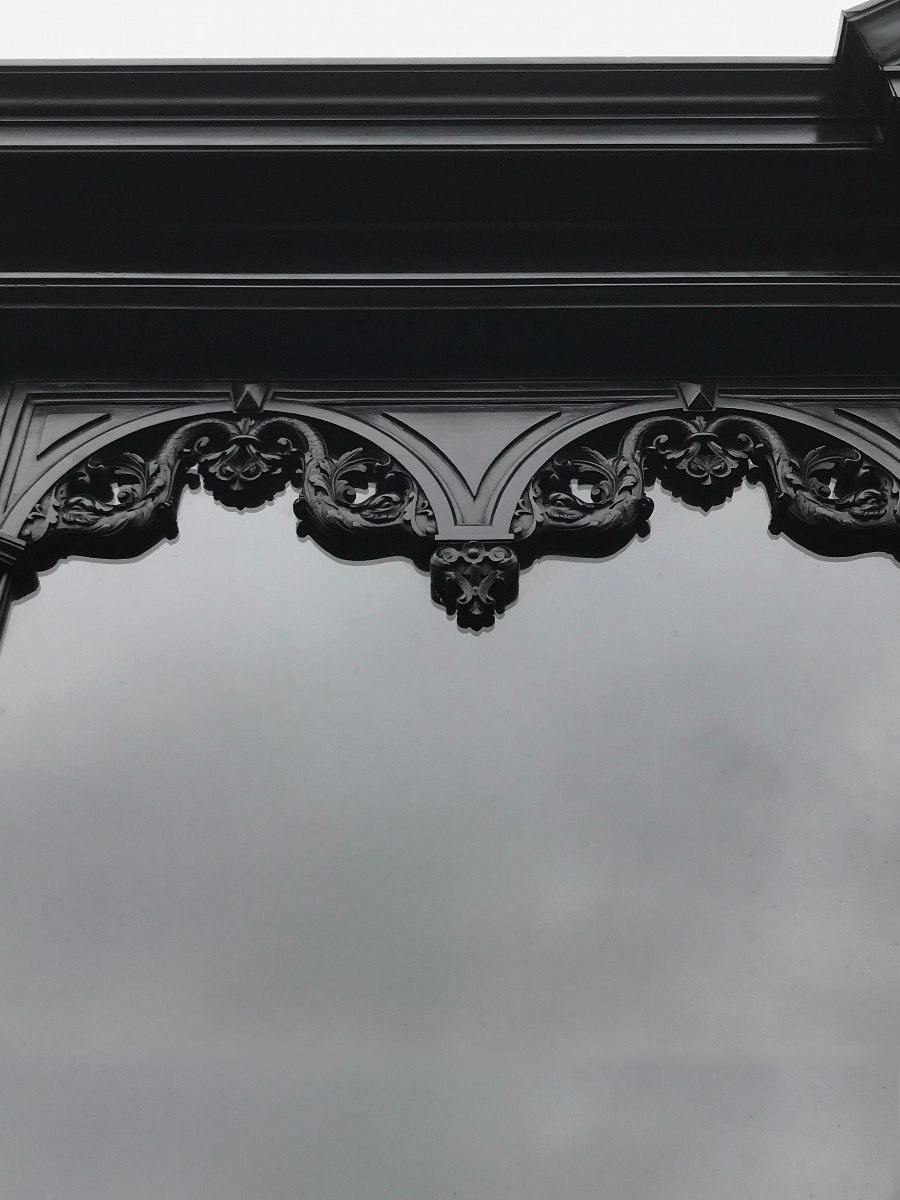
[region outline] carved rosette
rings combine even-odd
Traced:
[[[204,487],[223,504],[238,509],[260,506],[288,487],[294,488],[298,535],[309,535],[343,557],[365,559],[401,552],[423,566],[430,560],[432,598],[465,629],[489,628],[518,595],[519,568],[550,551],[602,558],[648,532],[653,506],[646,490],[657,481],[686,503],[706,511],[725,502],[747,477],[763,482],[772,507],[772,529],[821,554],[836,555],[880,549],[900,557],[900,486],[891,474],[855,449],[834,441],[822,445],[798,424],[772,423],[735,411],[706,416],[665,413],[632,420],[617,443],[601,442],[611,431],[598,431],[594,444],[574,445],[557,453],[536,472],[518,503],[510,526],[495,541],[439,542],[435,514],[414,477],[386,453],[368,444],[333,454],[319,425],[287,414],[263,415],[258,411],[192,419],[170,432],[148,454],[145,443],[92,456],[50,488],[30,513],[19,535],[31,562],[40,569],[72,553],[126,558],[175,533],[178,497],[185,486]]]
[[[251,417],[243,417],[203,429],[196,441],[192,439],[179,451],[184,464],[199,475],[207,489],[225,505],[240,509],[257,506],[269,500],[285,488],[302,461],[306,440],[305,431],[284,418],[255,419]]]

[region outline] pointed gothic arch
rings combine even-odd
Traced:
[[[371,395],[352,416],[345,403],[314,406],[285,398],[286,389],[234,387],[229,407],[208,398],[190,404],[153,395],[152,411],[128,414],[124,388],[116,392],[120,421],[98,422],[97,407],[109,394],[101,387],[62,402],[52,391],[27,391],[20,463],[12,478],[3,526],[11,592],[22,596],[36,587],[36,573],[70,555],[126,559],[177,533],[177,508],[184,488],[203,488],[228,508],[256,508],[287,489],[294,492],[298,529],[339,557],[356,561],[401,554],[432,573],[432,596],[464,627],[487,627],[518,595],[519,568],[558,553],[601,560],[648,531],[653,505],[647,490],[656,481],[686,504],[706,511],[722,505],[748,477],[765,487],[773,516],[769,529],[820,555],[846,556],[875,551],[900,556],[900,445],[889,418],[897,409],[857,392],[802,406],[734,389],[680,383],[653,396],[597,386],[538,419],[520,394],[490,411],[449,405],[441,409],[439,460],[427,461],[415,405],[399,420],[394,399],[385,432],[386,405],[373,407]],[[480,431],[487,448],[481,462],[486,491],[473,485],[466,455]],[[467,501],[488,518],[480,524],[459,523]],[[130,399],[146,403],[149,394],[134,391]]]

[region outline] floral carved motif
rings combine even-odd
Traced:
[[[340,542],[350,557],[367,556],[367,547],[382,539],[389,540],[394,531],[401,530],[421,539],[433,538],[436,533],[436,520],[427,499],[408,473],[385,453],[356,448],[334,459],[329,456],[320,435],[311,429],[308,435],[309,457],[298,483],[300,493],[294,505],[300,535],[311,529]],[[365,545],[356,535],[365,531],[370,540]]]
[[[515,549],[509,544],[487,544],[477,541],[459,544],[446,543],[436,550],[431,561],[432,597],[437,603],[442,604],[449,615],[456,615],[459,627],[475,630],[493,627],[496,615],[502,615],[507,605],[515,600],[518,593],[519,565]]]
[[[194,467],[210,492],[226,505],[238,508],[253,507],[270,499],[284,488],[302,460],[304,444],[303,431],[290,429],[283,418],[257,420],[252,417],[241,417],[222,428],[218,426],[213,431],[204,431],[194,443],[189,442],[181,452],[185,464]]]
[[[900,555],[900,488],[891,474],[849,446],[819,446],[794,454],[782,434],[769,424],[743,414],[724,414],[713,419],[664,415],[640,419],[628,429],[610,458],[588,445],[562,451],[536,473],[517,506],[511,529],[522,553],[533,543],[528,557],[535,557],[547,547],[575,544],[580,552],[600,557],[615,551],[634,537],[647,534],[653,505],[645,490],[656,481],[685,502],[707,511],[727,500],[746,477],[758,480],[767,488],[772,510],[771,532],[786,532],[801,544],[824,554],[854,553],[875,548]]]
[[[423,566],[430,561],[432,597],[464,628],[487,629],[518,596],[519,570],[545,553],[572,552],[600,559],[647,532],[654,505],[646,491],[657,481],[686,503],[707,511],[727,500],[746,478],[763,483],[772,509],[771,528],[820,553],[832,555],[882,549],[900,557],[900,487],[892,474],[848,445],[829,441],[794,423],[768,422],[738,411],[701,416],[668,412],[632,420],[616,444],[607,440],[612,429],[598,430],[594,444],[573,445],[557,453],[535,473],[518,503],[510,527],[497,530],[497,540],[439,541],[435,513],[412,474],[387,454],[368,443],[332,453],[318,424],[285,414],[256,413],[197,418],[163,434],[162,441],[94,455],[59,480],[35,505],[19,534],[31,563],[42,568],[71,553],[125,558],[176,532],[177,503],[184,486],[204,487],[223,504],[238,509],[258,506],[289,487],[294,489],[298,534],[311,536],[344,557],[364,559],[401,552]]]
[[[43,496],[24,523],[20,536],[31,545],[33,559],[43,566],[71,553],[122,555],[135,552],[177,532],[175,517],[178,498],[184,486],[205,486],[223,505],[239,509],[260,506],[290,485],[300,492],[295,505],[299,534],[315,533],[338,538],[352,531],[369,531],[372,539],[359,541],[358,549],[364,558],[408,537],[416,544],[437,531],[433,514],[416,481],[387,455],[360,447],[333,459],[321,434],[309,423],[290,416],[212,417],[189,422],[168,435],[155,453],[146,456],[133,452],[95,456],[67,475]]]

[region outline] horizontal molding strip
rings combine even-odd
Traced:
[[[159,148],[277,149],[478,147],[566,148],[767,146],[876,145],[879,141],[871,107],[846,82],[832,60],[584,60],[517,61],[186,63],[0,63],[0,150]]]
[[[325,275],[250,274],[4,272],[0,274],[0,308],[132,308],[349,309],[508,308],[727,307],[785,306],[790,307],[900,307],[900,275],[855,273],[733,274],[725,272],[604,274],[580,273],[492,273]]]

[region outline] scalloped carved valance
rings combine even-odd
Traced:
[[[646,492],[656,481],[686,504],[706,512],[724,503],[746,479],[764,486],[771,506],[771,530],[820,555],[840,556],[879,551],[900,557],[900,397],[887,388],[796,390],[677,384],[667,388],[567,387],[443,393],[323,394],[277,386],[240,384],[178,390],[14,388],[6,402],[0,559],[7,598],[34,590],[38,573],[70,555],[127,559],[176,534],[178,502],[184,488],[203,488],[227,508],[257,508],[288,488],[296,493],[297,532],[349,561],[402,556],[431,573],[431,596],[466,629],[486,629],[518,595],[520,569],[554,553],[602,559],[649,532],[653,503]]]
[[[900,0],[876,0],[843,13],[835,58],[819,61],[358,63],[4,64],[0,92],[6,254],[0,272],[0,336],[5,381],[0,387],[0,625],[12,599],[36,589],[38,573],[66,555],[130,557],[174,533],[181,490],[199,486],[229,507],[250,508],[293,490],[300,532],[347,559],[401,555],[431,573],[431,596],[466,628],[485,628],[517,598],[520,570],[557,553],[601,559],[648,531],[653,483],[703,511],[721,505],[746,478],[767,489],[774,530],[824,556],[896,551],[900,432],[896,315],[900,296],[898,45]]]

